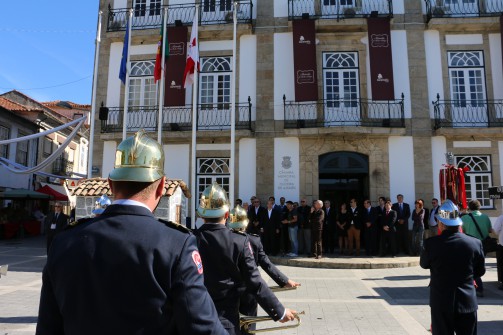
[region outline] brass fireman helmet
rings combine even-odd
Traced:
[[[114,169],[110,172],[109,177],[112,181],[150,182],[156,181],[164,176],[164,154],[161,146],[159,143],[147,136],[143,128],[132,136],[122,141],[117,148],[116,153],[115,165]]]
[[[198,215],[202,218],[220,218],[224,216],[229,210],[229,203],[226,192],[221,186],[215,182],[206,188],[201,195],[199,203],[197,210]]]
[[[238,205],[236,205],[236,207],[230,211],[230,215],[228,227],[232,229],[241,230],[245,230],[249,222],[247,215],[247,213],[245,209]]]
[[[462,221],[460,217],[458,208],[452,201],[447,199],[443,203],[439,208],[438,213],[434,216],[444,224],[444,225],[449,226],[457,226],[462,225]]]
[[[109,199],[107,195],[102,195],[95,203],[95,209],[92,210],[92,213],[96,215],[101,215],[108,206],[112,204],[111,200]]]

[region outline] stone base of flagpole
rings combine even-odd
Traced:
[[[392,257],[349,257],[343,256],[327,255],[319,259],[304,257],[283,257],[273,256],[269,257],[272,262],[277,265],[312,268],[348,269],[372,269],[395,268],[401,268],[419,266],[419,257],[407,257],[409,256],[390,258]]]

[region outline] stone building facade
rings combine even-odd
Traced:
[[[460,1],[426,0],[238,0],[236,83],[237,123],[235,161],[235,196],[247,201],[254,194],[265,200],[271,195],[297,201],[301,199],[331,199],[338,204],[352,197],[360,199],[369,198],[375,203],[380,195],[394,199],[400,192],[410,204],[418,198],[440,197],[438,172],[446,162],[445,154],[452,151],[457,166],[469,166],[467,196],[481,200],[485,211],[493,217],[499,215],[499,203],[489,199],[487,187],[501,185],[503,151],[502,118],[503,80],[500,15],[503,10],[503,0],[473,1],[477,6]],[[168,27],[186,26],[189,39],[195,3],[200,3],[199,33],[201,65],[199,96],[198,116],[196,196],[213,181],[229,185],[230,131],[229,113],[233,25],[228,16],[233,9],[233,1],[133,0],[101,1],[100,9],[105,13],[99,59],[97,103],[108,108],[107,120],[97,121],[94,152],[96,176],[106,177],[113,166],[115,148],[122,138],[121,109],[124,105],[124,87],[118,78],[125,28],[126,8],[133,8],[133,27],[131,47],[130,110],[127,128],[129,133],[144,126],[155,138],[157,129],[157,103],[150,94],[159,90],[152,80],[163,7],[168,6]],[[166,173],[171,178],[190,180],[191,133],[189,124],[192,88],[187,88],[183,106],[164,107],[162,140],[166,156]],[[298,101],[299,88],[295,79],[299,58],[296,43],[306,43],[304,36],[300,41],[294,40],[296,20],[313,20],[315,34],[312,42],[315,46],[317,100]],[[370,18],[388,22],[391,57],[383,59],[392,65],[392,78],[374,78],[375,58],[369,50],[375,46],[369,40]],[[392,79],[393,100],[378,100],[373,81]]]

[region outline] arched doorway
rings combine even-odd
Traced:
[[[320,199],[325,200],[330,200],[338,208],[343,201],[349,204],[350,198],[356,198],[359,205],[362,205],[364,198],[369,196],[369,169],[368,156],[353,152],[342,151],[327,153],[319,156],[319,191]]]

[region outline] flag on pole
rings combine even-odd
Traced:
[[[119,79],[123,82],[124,86],[126,81],[127,65],[128,46],[129,44],[129,21],[128,19],[126,27],[126,31],[124,39],[122,55],[119,74]]]
[[[159,39],[158,44],[156,59],[154,71],[154,80],[155,84],[161,77],[163,68],[164,68],[165,64],[162,64],[162,57],[164,51],[165,58],[165,62],[169,55],[169,45],[167,35],[166,38],[166,44],[164,48],[162,47],[163,43],[163,39],[164,27],[161,27],[160,31],[160,35]]]
[[[184,89],[188,86],[193,84],[194,80],[194,74],[196,63],[198,72],[200,68],[199,60],[198,43],[197,38],[198,40],[198,20],[197,15],[195,15],[192,28],[187,54],[187,58],[186,65],[184,73]]]

